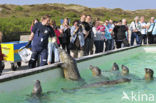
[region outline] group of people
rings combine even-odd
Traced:
[[[51,17],[47,15],[42,17],[40,22],[37,18],[34,20],[31,27],[31,33],[30,38],[27,46],[28,48],[30,44],[33,51],[31,59],[29,63],[29,67],[32,68],[36,67],[36,62],[40,57],[40,66],[47,65],[45,64],[50,64],[53,62],[58,62],[59,60],[59,53],[57,49],[57,45],[58,46],[67,51],[67,53],[71,55],[74,58],[78,58],[84,56],[90,55],[94,53],[99,53],[105,51],[113,50],[113,49],[117,48],[117,49],[122,47],[133,46],[134,44],[135,38],[136,40],[136,44],[138,45],[147,44],[147,40],[149,45],[150,44],[156,43],[156,26],[154,21],[155,17],[151,17],[149,23],[146,23],[144,19],[144,15],[139,18],[138,16],[135,17],[133,22],[128,27],[126,19],[123,19],[119,21],[108,20],[102,21],[98,18],[95,20],[92,19],[91,15],[87,15],[83,14],[80,16],[80,20],[74,20],[72,24],[71,25],[70,20],[69,18],[65,18],[60,26],[57,26],[55,20],[50,20]]]

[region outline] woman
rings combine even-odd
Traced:
[[[72,57],[74,58],[78,58],[83,56],[84,52],[83,53],[84,42],[85,44],[83,32],[82,33],[81,29],[79,25],[79,21],[77,20],[76,20],[73,22],[73,26],[71,28],[71,39],[69,47],[71,49],[71,53],[70,51]]]
[[[3,54],[2,55],[1,45],[0,47],[0,75],[1,75],[4,68],[4,63],[2,62],[4,57],[6,56]],[[3,34],[4,33],[0,32],[0,44],[2,42],[2,38]]]
[[[94,43],[96,48],[95,53],[100,53],[100,52],[103,52],[103,48],[104,48],[104,34],[105,34],[105,31],[104,30],[105,30],[105,27],[102,25],[101,24],[104,24],[102,22],[99,22],[99,21],[95,21],[94,26],[92,29],[94,34]],[[101,24],[100,23],[101,23]]]
[[[60,34],[61,32],[59,39],[60,37],[60,43],[62,47],[64,50],[67,49],[67,51],[70,55],[69,45],[70,41],[70,32],[69,19],[67,18],[65,18],[62,25],[60,27]]]
[[[33,26],[40,21],[36,18],[36,20],[35,18],[32,22],[31,29],[30,27],[32,33]]]
[[[59,60],[59,55],[58,50],[55,45],[52,39],[50,38],[49,37],[48,50],[48,65],[52,63],[53,62],[58,62]],[[50,23],[50,25],[53,29],[55,33],[56,38],[55,38],[56,40],[58,35],[59,37],[60,33],[56,26],[56,22],[52,20]],[[59,41],[57,39],[57,44],[59,45]],[[56,58],[53,60],[55,61],[51,60],[54,59],[52,57]],[[53,55],[54,52],[54,57]]]

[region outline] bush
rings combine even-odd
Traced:
[[[23,7],[19,6],[18,5],[15,9],[15,11],[23,11]]]

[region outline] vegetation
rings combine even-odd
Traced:
[[[43,4],[41,5],[26,5],[22,6],[16,5],[0,5],[0,32],[1,30],[4,34],[4,41],[8,41],[19,40],[19,36],[22,34],[18,32],[30,32],[30,28],[32,20],[35,18],[41,18],[42,15],[48,14],[52,16],[52,19],[56,20],[58,26],[59,24],[60,26],[60,19],[62,19],[66,17],[69,17],[71,21],[71,22],[76,19],[79,19],[79,16],[83,13],[87,14],[92,15],[93,18],[99,18],[102,20],[110,19],[110,18],[116,21],[119,20],[123,19],[121,18],[126,18],[128,21],[130,23],[136,15],[140,16],[144,15],[146,19],[147,22],[151,16],[155,16],[156,18],[156,10],[143,10],[129,11],[125,11],[119,8],[114,9],[98,8],[88,8],[83,6],[70,4],[71,5],[59,4]]]

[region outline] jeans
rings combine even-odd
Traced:
[[[106,42],[106,46],[105,51],[108,51],[112,49],[112,39],[108,39]]]
[[[144,44],[147,44],[147,35],[146,34],[142,34],[141,39],[140,37],[141,41],[141,45],[143,41]]]
[[[104,46],[104,40],[95,40],[94,43],[96,48],[95,53],[98,53],[103,52]]]
[[[52,55],[54,51],[54,59],[55,57],[54,61],[57,62],[59,61],[59,54],[58,50],[53,43],[49,42],[48,45],[48,63],[52,63]]]
[[[114,50],[115,48],[115,41],[116,40],[112,39],[112,48],[110,49]]]
[[[135,32],[132,32],[131,39],[131,46],[135,45],[134,44],[134,40],[136,37],[136,42],[137,44],[141,44],[141,42],[140,37],[142,36],[137,36],[139,35]]]

